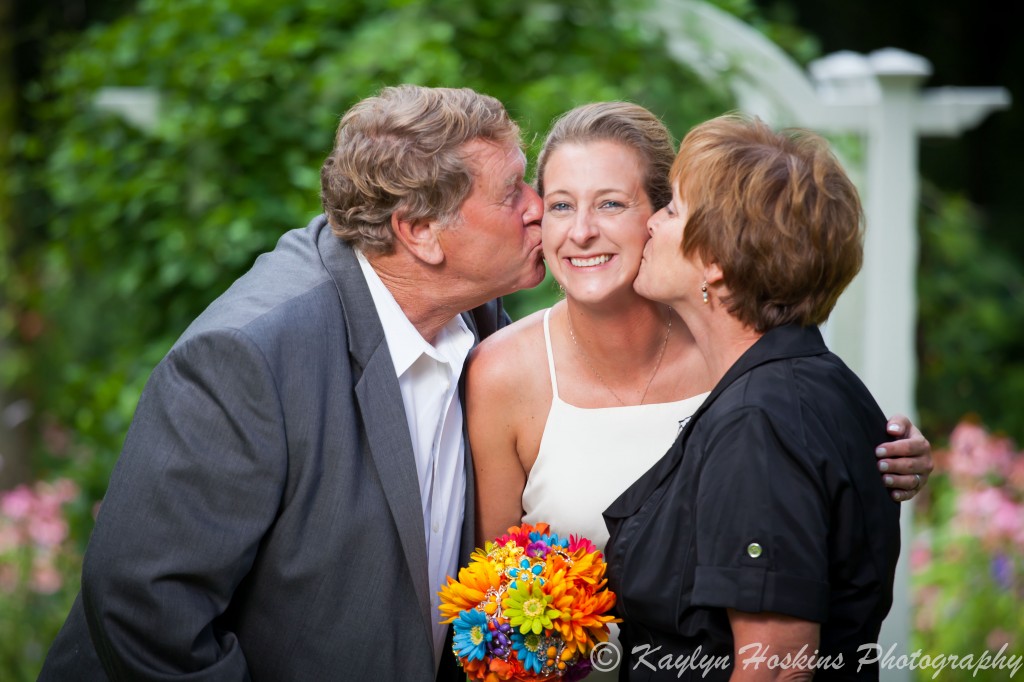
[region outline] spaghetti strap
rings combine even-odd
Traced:
[[[545,338],[547,356],[553,396],[553,400],[560,400],[558,393],[556,376],[549,327],[549,319],[551,308],[548,308],[545,312],[543,318],[543,326]]]

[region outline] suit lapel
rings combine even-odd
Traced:
[[[475,539],[475,476],[471,452],[467,421],[463,419],[463,441],[465,445],[465,471],[466,489],[465,510],[460,549],[460,565],[465,565],[476,546]],[[501,299],[497,299],[462,314],[463,319],[474,335],[475,343],[478,343],[499,329],[512,322],[504,310]],[[459,394],[464,416],[466,413],[465,394],[466,370],[460,375]]]
[[[354,390],[366,433],[366,440],[399,535],[422,615],[429,643],[433,641],[431,625],[426,547],[418,476],[401,392],[376,309],[354,252],[332,233],[324,218],[317,239],[322,262],[334,280],[341,300],[355,383]]]
[[[475,547],[475,480],[466,415],[465,386],[467,373],[464,368],[459,380],[459,397],[464,417],[462,426],[463,434],[465,478],[465,500],[464,515],[460,545],[459,563],[461,567],[466,564]],[[474,336],[474,343],[479,343],[481,338],[475,319],[471,313],[463,313],[463,317]]]
[[[366,432],[371,454],[399,535],[424,619],[424,626],[430,630],[431,624],[426,546],[424,532],[424,520],[418,479],[405,410],[393,363],[383,338],[377,350],[371,357],[355,386],[355,391]]]

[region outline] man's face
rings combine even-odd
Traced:
[[[446,267],[464,283],[481,290],[480,303],[526,288],[534,287],[543,280],[545,273],[541,243],[542,204],[539,195],[524,180],[526,162],[522,151],[517,146],[504,146],[481,140],[474,140],[464,147],[467,164],[474,173],[474,187],[461,207],[459,221],[438,231],[437,236],[444,250]]]

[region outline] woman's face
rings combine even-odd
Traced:
[[[637,293],[647,298],[673,305],[680,300],[686,300],[693,296],[700,297],[700,289],[702,280],[700,259],[696,257],[692,259],[683,254],[682,245],[686,222],[689,216],[688,207],[679,194],[677,183],[673,182],[673,192],[671,202],[652,216],[647,222],[650,238],[645,247],[639,272],[634,285]]]
[[[580,301],[599,302],[624,292],[632,294],[632,287],[648,235],[646,223],[654,210],[644,190],[644,170],[640,155],[630,147],[616,142],[599,142],[563,144],[550,155],[544,173],[544,216],[542,222],[543,247],[548,269],[570,297]]]

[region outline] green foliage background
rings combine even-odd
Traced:
[[[648,106],[679,136],[695,123],[732,107],[724,83],[706,84],[664,53],[664,37],[637,18],[644,1],[582,0],[561,4],[538,0],[503,3],[493,0],[176,0],[110,1],[127,13],[78,35],[47,38],[47,62],[37,80],[22,93],[23,121],[5,148],[0,233],[0,394],[35,407],[28,426],[36,476],[68,476],[85,492],[72,511],[73,539],[82,549],[143,385],[151,370],[192,319],[286,231],[303,225],[319,211],[318,171],[341,115],[351,104],[387,85],[405,82],[475,88],[500,98],[523,127],[532,162],[551,118],[579,103],[623,98]],[[1024,423],[1015,416],[1024,392],[1024,359],[1018,331],[1024,327],[1024,286],[1018,257],[989,249],[982,216],[961,197],[925,192],[920,283],[920,426],[939,442],[967,410],[978,411],[989,424],[1024,440]],[[50,599],[22,594],[23,601],[0,600],[0,678],[32,679],[77,587],[71,583]],[[103,87],[146,87],[160,93],[160,117],[145,130],[95,106],[96,93]],[[802,62],[817,56],[816,41],[785,21],[767,21],[748,0],[722,0],[714,3],[756,25]],[[507,301],[516,318],[549,303],[558,293],[550,282]],[[27,628],[22,614],[35,613]]]
[[[664,55],[659,36],[608,0],[588,0],[566,7],[534,1],[510,4],[476,0],[334,2],[301,0],[282,5],[262,0],[147,0],[119,21],[91,29],[67,50],[54,54],[42,80],[33,89],[35,129],[15,140],[26,170],[19,178],[23,230],[16,236],[19,268],[11,294],[20,318],[20,352],[7,355],[4,371],[9,382],[42,410],[39,428],[73,433],[64,452],[45,446],[39,453],[42,470],[71,470],[93,500],[100,498],[147,374],[192,318],[288,229],[303,226],[318,210],[318,168],[329,150],[339,117],[349,105],[388,84],[404,82],[476,88],[500,98],[523,127],[533,153],[552,117],[581,102],[625,98],[649,106],[677,131],[729,107],[729,101]],[[160,94],[160,117],[153,129],[143,130],[94,106],[97,90],[108,86],[152,88]],[[550,285],[512,300],[513,313],[534,309],[553,296]]]
[[[1007,434],[1024,445],[1024,422],[1021,418],[1024,389],[1024,272],[1019,255],[994,247],[986,235],[987,217],[960,194],[944,194],[928,183],[923,188],[920,214],[921,274],[918,280],[919,326],[918,342],[919,370],[917,393],[921,421],[935,440],[944,439],[966,414],[998,433]]]
[[[82,34],[48,37],[40,76],[21,93],[22,127],[10,138],[11,172],[6,178],[11,219],[0,230],[0,274],[6,279],[0,306],[0,392],[34,407],[28,431],[33,467],[38,478],[70,477],[84,493],[69,511],[72,557],[83,548],[139,396],[151,370],[191,320],[287,230],[305,225],[319,210],[318,173],[341,114],[356,101],[395,83],[472,87],[500,98],[522,127],[532,160],[551,118],[578,103],[624,98],[650,107],[676,132],[730,107],[725,90],[707,86],[664,54],[662,36],[638,22],[635,2],[627,13],[611,0],[581,0],[566,6],[533,0],[510,4],[484,0],[291,0],[142,0],[116,21],[96,25]],[[0,597],[0,678],[33,679],[77,588],[77,573],[69,571],[59,594],[38,596],[25,586]],[[96,106],[97,93],[105,87],[148,88],[159,94],[159,117],[152,127],[141,127]],[[556,293],[549,283],[508,301],[516,316],[549,303]],[[730,0],[731,11],[753,16],[747,0]]]

